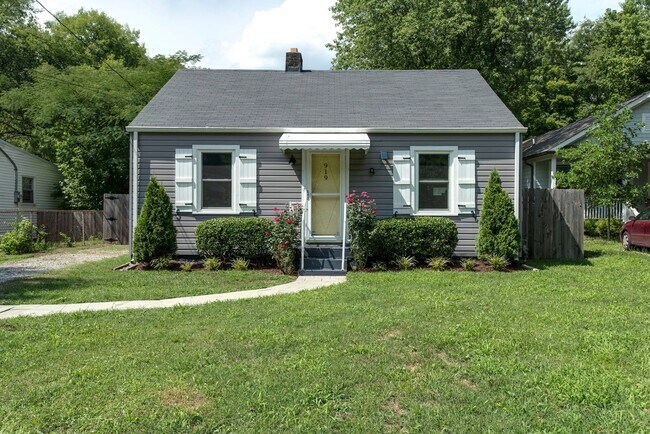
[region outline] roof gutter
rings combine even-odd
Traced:
[[[12,165],[14,169],[15,178],[14,189],[14,203],[18,203],[20,199],[20,194],[18,188],[18,170],[17,166],[14,161],[5,151],[1,145],[0,147],[0,151],[8,160]]]
[[[261,128],[205,127],[168,127],[134,126],[129,126],[125,127],[128,132],[159,133],[439,133],[469,133],[473,134],[482,133],[523,133],[527,132],[527,127],[463,128],[352,128],[287,128],[277,127]]]

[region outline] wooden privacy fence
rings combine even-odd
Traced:
[[[120,244],[128,244],[129,238],[129,194],[105,194],[103,204],[104,214],[103,237],[105,241],[116,242]]]
[[[104,199],[104,210],[16,210],[0,211],[0,236],[12,229],[15,223],[23,218],[27,218],[34,224],[44,228],[47,233],[47,241],[56,242],[62,240],[61,233],[65,234],[75,241],[85,241],[91,237],[121,244],[129,244],[129,214],[128,209],[129,205],[129,194],[105,194]]]
[[[585,200],[583,190],[543,189],[526,189],[523,196],[523,211],[522,218],[524,255],[532,259],[576,259],[584,257],[584,216]]]
[[[85,241],[92,237],[101,239],[103,230],[103,212],[95,210],[16,210],[12,211],[0,211],[0,235],[12,229],[15,222],[23,218],[27,218],[34,224],[40,227],[44,227],[47,233],[46,237],[47,241],[56,242],[62,240],[61,233],[64,233],[75,241]]]

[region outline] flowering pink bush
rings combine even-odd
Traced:
[[[371,233],[374,227],[376,219],[376,210],[375,201],[371,199],[368,193],[364,191],[359,194],[354,191],[346,196],[347,206],[347,215],[349,231],[351,256],[356,262],[359,268],[365,267],[366,263],[372,252],[372,246]]]
[[[273,218],[275,223],[272,229],[267,234],[269,248],[278,267],[286,274],[291,274],[295,272],[295,247],[299,241],[299,228],[302,217],[302,209],[300,205],[286,206],[282,210],[274,209],[276,216]]]

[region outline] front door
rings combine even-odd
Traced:
[[[344,154],[337,152],[335,153],[311,153],[308,157],[308,165],[309,173],[307,186],[309,238],[314,241],[337,241],[341,239],[342,223],[343,186],[345,182],[344,170]]]

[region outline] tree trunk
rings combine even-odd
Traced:
[[[609,205],[607,205],[607,239],[610,240],[611,240],[611,206]]]

